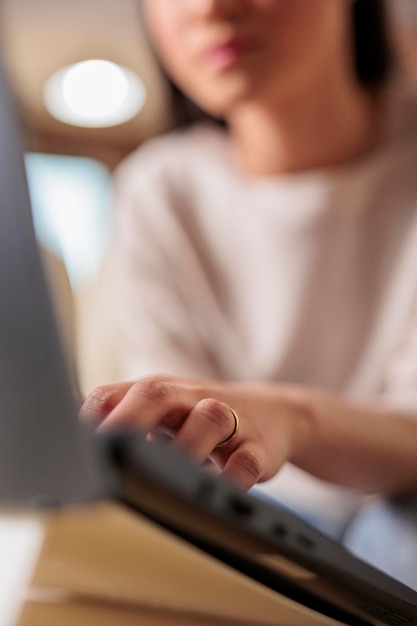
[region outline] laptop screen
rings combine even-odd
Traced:
[[[43,500],[60,503],[89,500],[99,492],[100,479],[89,436],[77,422],[77,411],[54,317],[50,302],[34,232],[15,108],[6,80],[5,72],[0,68],[0,474],[0,502],[27,502],[38,497]]]

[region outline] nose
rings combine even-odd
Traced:
[[[245,9],[246,0],[188,0],[195,16],[206,18],[213,18],[234,21],[240,19]]]

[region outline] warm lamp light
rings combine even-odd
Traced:
[[[135,117],[142,109],[146,100],[146,88],[138,76],[130,70],[109,61],[94,59],[63,68],[51,76],[44,87],[44,102],[50,114],[57,119],[68,124],[85,127],[106,127],[121,124]]]

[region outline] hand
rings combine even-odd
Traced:
[[[243,488],[248,489],[258,482],[268,480],[277,473],[283,464],[296,458],[308,441],[311,429],[312,415],[301,391],[297,388],[263,384],[245,385],[202,381],[159,376],[143,379],[133,383],[121,383],[99,387],[90,394],[82,408],[82,416],[102,428],[133,426],[150,435],[161,433],[170,435],[174,445],[188,452],[197,462],[202,463],[209,458],[219,466],[223,475],[233,480]],[[235,425],[234,417],[227,404],[238,414],[240,423],[238,433],[225,446],[217,447],[234,432]]]

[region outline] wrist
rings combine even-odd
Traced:
[[[291,435],[290,440],[290,450],[289,461],[296,465],[302,465],[303,458],[316,448],[316,444],[318,440],[319,424],[319,417],[318,404],[315,391],[310,388],[294,387],[287,387],[284,391],[289,408],[290,431]]]

